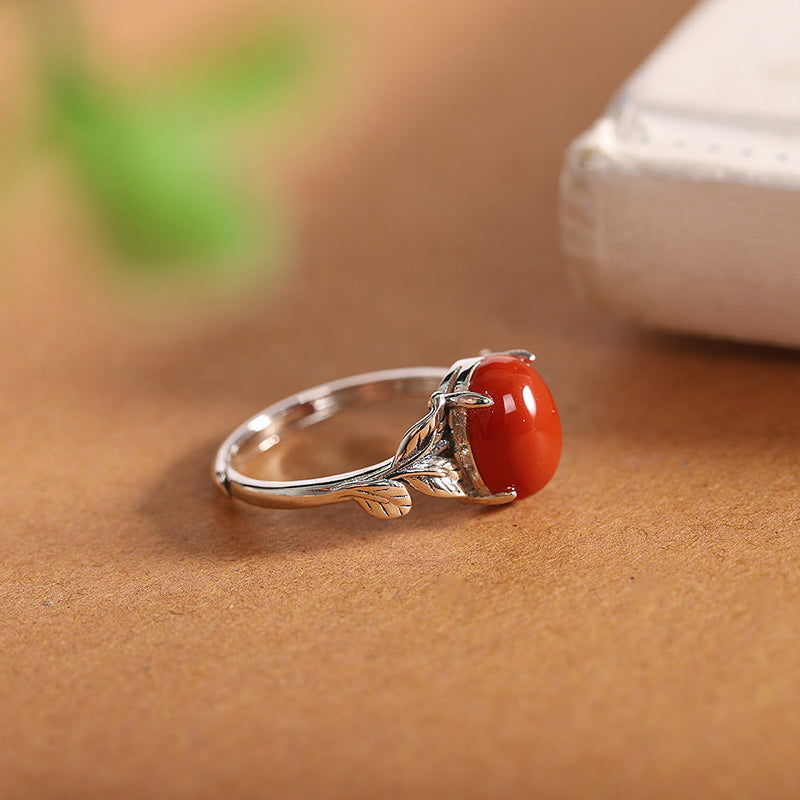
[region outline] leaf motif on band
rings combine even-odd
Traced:
[[[465,493],[460,484],[458,471],[449,459],[438,457],[430,457],[414,465],[407,471],[395,476],[407,483],[413,488],[422,493],[438,497],[464,497]]]
[[[437,497],[468,497],[467,493],[461,483],[461,475],[455,462],[444,453],[452,444],[447,423],[448,407],[455,405],[476,405],[478,400],[491,402],[482,396],[467,392],[452,394],[435,393],[432,397],[430,411],[406,433],[391,463],[375,476],[375,482],[343,487],[343,497],[354,501],[370,514],[381,519],[402,517],[411,510],[412,502],[409,487],[425,494]]]
[[[399,465],[410,460],[419,458],[429,452],[439,439],[437,434],[444,423],[446,414],[446,402],[443,396],[439,395],[434,398],[431,410],[405,434],[393,462]]]
[[[389,518],[397,518],[405,515],[411,510],[412,504],[411,498],[407,488],[399,481],[386,480],[367,485],[353,487],[347,491],[347,497],[355,502],[371,515],[382,519]]]
[[[404,476],[404,480],[413,488],[422,493],[438,497],[464,496],[464,492],[460,487],[458,483],[450,478],[435,474],[425,473],[418,473],[420,474]]]

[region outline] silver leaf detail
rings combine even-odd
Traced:
[[[407,432],[401,443],[394,460],[394,465],[400,465],[406,462],[417,459],[429,452],[440,439],[437,434],[444,424],[446,416],[446,400],[441,394],[433,397],[433,404],[431,410],[416,424]]]
[[[465,493],[459,482],[459,474],[452,462],[445,458],[435,457],[428,457],[401,474],[394,476],[409,484],[413,488],[425,494],[440,497],[464,497]]]
[[[346,496],[355,502],[371,515],[382,519],[389,518],[398,518],[405,515],[411,510],[412,504],[411,498],[407,488],[399,481],[385,480],[362,486],[348,487]]]

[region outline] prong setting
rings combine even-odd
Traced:
[[[450,407],[461,407],[465,408],[478,407],[488,407],[494,405],[494,400],[486,395],[478,393],[465,391],[455,392],[444,395],[445,401]]]
[[[512,350],[505,351],[507,354],[515,356],[521,359],[526,361],[533,362],[536,360],[536,356],[531,352],[527,350],[521,349],[516,349]]]

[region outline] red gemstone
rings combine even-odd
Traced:
[[[496,354],[483,358],[473,372],[469,386],[470,391],[486,395],[494,401],[492,406],[471,408],[467,412],[467,433],[474,460],[482,479],[492,493],[502,493],[513,489],[519,498],[528,497],[543,488],[555,473],[560,458],[562,439],[560,420],[551,393],[540,376],[528,361],[515,356]]]

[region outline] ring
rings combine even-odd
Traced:
[[[289,509],[324,505],[352,500],[370,514],[381,519],[404,517],[412,508],[410,488],[428,495],[496,506],[532,495],[544,487],[555,473],[560,458],[562,437],[559,416],[549,389],[531,363],[535,356],[522,349],[458,360],[449,370],[428,367],[379,371],[325,384],[291,396],[265,409],[237,428],[223,443],[217,453],[213,470],[214,483],[228,496],[259,506]],[[394,457],[363,469],[311,480],[273,481],[251,479],[241,472],[252,458],[278,445],[285,436],[327,419],[345,408],[411,394],[429,396],[428,412],[405,433]]]

